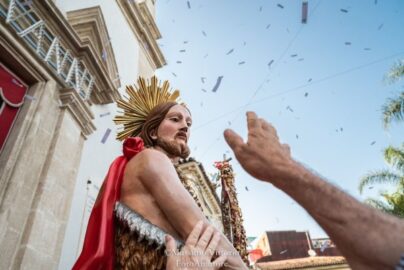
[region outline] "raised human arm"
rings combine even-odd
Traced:
[[[132,170],[151,194],[164,213],[170,223],[173,227],[180,235],[183,240],[187,238],[198,221],[203,220],[205,229],[209,223],[191,196],[181,183],[176,171],[170,159],[164,154],[156,150],[150,149],[146,149],[136,156],[128,165],[128,169]],[[244,265],[240,257],[232,255],[227,256],[226,269],[244,269]],[[221,239],[218,246],[218,250],[222,252],[230,252],[234,253],[235,249],[223,234],[221,234]]]
[[[263,119],[259,119],[254,113],[248,112],[247,119],[249,132],[247,144],[243,142],[242,138],[231,130],[225,130],[225,136],[226,140],[232,149],[243,168],[253,176],[261,180],[269,182],[286,193],[304,207],[326,232],[335,243],[353,269],[393,269],[400,259],[400,254],[404,254],[404,221],[392,216],[388,215],[359,202],[351,196],[330,184],[291,158],[289,147],[280,143],[275,129]]]

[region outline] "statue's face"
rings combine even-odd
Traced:
[[[189,112],[184,106],[180,105],[175,105],[169,110],[164,119],[158,127],[156,137],[157,141],[157,145],[161,147],[171,155],[180,157],[185,158],[189,155],[189,151],[188,142],[190,135],[190,128],[192,124],[192,120],[191,116]]]

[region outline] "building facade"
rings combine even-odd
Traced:
[[[40,1],[0,0],[0,200],[0,269],[69,269],[75,260],[80,244],[81,227],[85,226],[83,211],[88,201],[88,187],[94,189],[101,183],[111,161],[120,152],[119,145],[113,138],[112,118],[115,111],[114,101],[120,97],[121,85],[133,83],[139,75],[149,77],[166,62],[155,40],[161,37],[155,23],[154,0],[137,1],[47,0]]]

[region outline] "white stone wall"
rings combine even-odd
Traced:
[[[31,87],[30,92],[36,99],[31,103],[26,105],[20,113],[23,117],[19,118],[20,122],[15,124],[21,132],[17,135],[23,138],[15,166],[9,176],[0,211],[0,269],[56,269],[61,250],[62,236],[65,229],[73,191],[73,187],[84,141],[80,127],[67,108],[61,108],[59,100],[59,90],[55,81],[48,81],[39,83]]]

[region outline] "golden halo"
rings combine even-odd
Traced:
[[[174,92],[169,91],[170,84],[166,79],[161,86],[155,75],[151,79],[146,81],[143,77],[139,77],[137,81],[138,85],[133,85],[126,86],[126,92],[129,96],[117,101],[118,108],[123,109],[123,115],[117,115],[114,119],[115,124],[119,125],[123,125],[123,130],[119,131],[116,138],[121,141],[131,136],[138,136],[140,133],[147,117],[153,108],[160,104],[168,102],[179,102],[179,90],[175,90]]]

